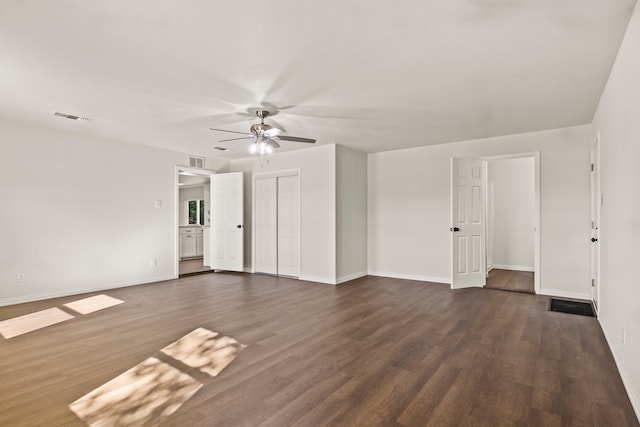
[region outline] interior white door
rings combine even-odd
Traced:
[[[254,203],[255,213],[255,271],[261,273],[273,274],[274,275],[278,274],[277,253],[278,247],[277,234],[278,230],[277,217],[278,212],[277,199],[277,177],[268,177],[266,178],[260,178],[255,180],[255,199]]]
[[[217,174],[211,175],[211,260],[211,268],[217,270],[244,271],[243,248],[243,176],[241,171],[236,173]]]
[[[480,159],[462,158],[451,158],[451,213],[452,257],[452,289],[471,287],[483,287],[486,283],[486,262],[485,195],[486,180],[485,171],[485,161]]]
[[[600,191],[599,160],[599,140],[596,140],[591,148],[591,280],[592,300],[597,310],[599,306],[599,278],[600,250],[599,239],[601,195]]]
[[[300,226],[299,221],[299,175],[294,176],[284,176],[278,177],[277,194],[278,205],[277,209],[278,215],[278,240],[277,251],[278,255],[277,266],[278,274],[286,276],[299,277],[299,260],[300,249],[299,230]]]

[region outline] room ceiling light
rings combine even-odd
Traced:
[[[297,137],[282,135],[285,130],[264,123],[264,119],[271,115],[276,114],[259,107],[256,111],[256,116],[261,119],[260,123],[253,124],[250,128],[250,133],[240,132],[215,128],[210,128],[210,130],[226,132],[245,135],[242,137],[221,140],[218,142],[223,142],[247,139],[253,140],[249,150],[251,154],[266,155],[271,154],[275,148],[279,148],[280,146],[277,141],[290,141],[302,143],[316,143],[315,139]]]

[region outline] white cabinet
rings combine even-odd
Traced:
[[[203,231],[202,227],[198,227],[196,231],[196,256],[203,256]]]
[[[196,227],[181,227],[180,230],[180,258],[186,258],[193,257],[197,256],[197,234]]]
[[[180,259],[203,256],[203,249],[204,237],[202,227],[180,227]]]
[[[210,258],[210,228],[208,227],[204,227],[203,234],[203,265],[205,266],[209,266],[211,265]]]

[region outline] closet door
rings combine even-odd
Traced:
[[[255,255],[256,259],[255,264],[255,271],[261,273],[278,274],[277,253],[278,249],[277,242],[277,177],[261,178],[255,180]]]
[[[281,176],[277,178],[277,251],[278,255],[277,260],[277,272],[279,275],[299,277],[300,245],[300,215],[299,208],[300,204],[299,199],[299,175],[292,176]]]

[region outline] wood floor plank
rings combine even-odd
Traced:
[[[447,285],[368,276],[337,287],[283,278],[235,273],[213,273],[146,285],[110,290],[108,295],[124,303],[7,340],[0,338],[0,426],[83,426],[67,405],[152,356],[195,378],[203,386],[174,413],[163,422],[162,426],[323,425],[409,426],[592,425],[639,426],[597,319],[547,311],[548,297],[488,289],[451,290]],[[167,357],[160,350],[196,328],[208,328],[247,346],[214,378]],[[0,320],[53,308],[100,293],[91,293],[0,308]]]
[[[490,269],[486,283],[486,288],[514,291],[534,294],[534,274],[533,272],[498,269]]]

